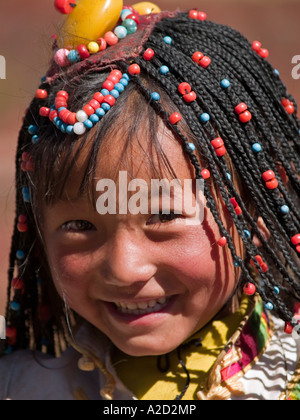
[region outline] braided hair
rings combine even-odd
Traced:
[[[146,134],[165,160],[156,135],[158,122],[162,121],[180,143],[184,153],[191,161],[197,179],[203,179],[203,168],[210,170],[210,178],[204,180],[204,192],[207,204],[226,242],[235,264],[242,272],[238,288],[254,284],[265,305],[286,322],[296,325],[293,319],[293,305],[300,297],[299,237],[300,227],[299,196],[300,185],[299,124],[295,100],[288,93],[276,70],[252,48],[251,44],[239,33],[231,28],[205,20],[191,19],[188,13],[178,13],[156,23],[151,33],[142,46],[139,55],[116,61],[110,66],[126,73],[132,63],[138,64],[141,74],[131,75],[129,85],[111,110],[89,133],[79,137],[59,132],[50,121],[39,115],[40,101],[35,98],[30,105],[20,132],[16,160],[16,216],[8,270],[7,346],[2,352],[25,348],[41,349],[52,354],[58,354],[69,342],[69,325],[78,318],[64,304],[53,285],[45,253],[41,228],[41,203],[51,204],[62,196],[67,180],[82,150],[89,143],[89,155],[79,194],[90,191],[92,195],[95,191],[93,183],[101,141],[108,132],[117,132],[116,121],[127,127],[127,145],[141,124],[147,124]],[[46,105],[50,107],[58,90],[65,89],[69,92],[71,109],[82,106],[108,75],[106,66],[103,70],[92,72],[84,70],[70,81],[65,70],[51,85],[45,80],[39,88],[48,90]],[[239,255],[235,243],[223,224],[218,202],[221,198],[227,207],[243,245],[243,255]],[[194,100],[187,102],[177,87],[185,81],[197,95]],[[257,222],[260,216],[270,233],[270,239],[264,239]],[[235,110],[239,104],[245,105],[241,113],[249,111],[252,119],[242,120]],[[221,155],[212,142],[216,139],[222,139],[221,147],[227,152]],[[266,172],[277,187],[268,188],[268,182],[262,176]],[[129,119],[138,105],[140,111],[127,125],[125,114]],[[156,54],[149,60],[144,58],[144,52],[150,49]],[[176,123],[169,117],[176,112],[180,114],[182,120]],[[257,248],[253,240],[255,234],[262,246]],[[159,93],[160,101],[153,98],[153,92]],[[203,54],[207,60],[205,65],[200,65]],[[38,135],[31,127],[39,127]],[[203,53],[194,58],[195,51]],[[283,174],[289,179],[285,183]],[[260,281],[255,283],[256,275]]]

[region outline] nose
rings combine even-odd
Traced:
[[[117,232],[109,242],[107,249],[105,261],[103,262],[102,269],[102,273],[105,278],[105,281],[110,285],[121,287],[126,287],[147,282],[153,277],[156,271],[156,267],[152,259],[148,244],[146,242],[145,238],[141,237],[137,232],[128,230],[125,228]]]

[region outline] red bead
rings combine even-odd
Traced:
[[[103,102],[104,96],[102,93],[98,92],[96,92],[93,97],[93,99],[94,99],[100,103],[101,104]]]
[[[115,69],[111,71],[110,75],[113,76],[117,77],[119,81],[123,76],[123,75],[121,71],[116,69]]]
[[[155,53],[151,48],[149,48],[144,52],[143,57],[146,61],[149,61],[154,57]]]
[[[177,112],[173,113],[171,116],[170,114],[169,120],[171,124],[175,124],[179,122],[182,118],[182,116]]]
[[[67,104],[66,100],[62,97],[60,98],[55,99],[55,107],[57,110],[62,107],[63,107],[67,108]]]
[[[187,82],[183,82],[178,86],[178,90],[180,94],[184,95],[190,93],[192,89],[190,85]]]
[[[74,7],[70,5],[73,4],[75,4],[76,0],[55,0],[55,7],[60,13],[65,14],[71,14],[74,9]]]
[[[50,113],[51,109],[50,111],[50,108],[45,107],[41,107],[39,111],[39,114],[44,117],[49,117]]]
[[[16,328],[12,326],[11,327],[7,326],[9,327],[6,327],[6,332],[7,344],[11,346],[14,346],[12,345],[16,344],[17,338],[17,332]]]
[[[184,95],[183,94],[183,98],[187,103],[194,102],[192,101],[196,100],[197,97],[195,92],[193,91],[189,93],[188,93]]]
[[[237,114],[241,114],[241,113],[246,111],[247,109],[247,105],[245,103],[241,103],[235,107],[235,111]]]
[[[38,99],[46,99],[48,95],[48,92],[46,90],[42,89],[38,89],[36,92],[35,97]]]
[[[207,169],[203,169],[201,172],[201,174],[203,178],[203,179],[207,179],[210,178],[211,175],[209,170]]]
[[[211,59],[209,57],[205,56],[200,60],[199,65],[203,68],[207,68],[211,63]]]
[[[286,112],[289,114],[293,114],[295,112],[295,108],[293,104],[291,103],[285,107]]]
[[[299,254],[300,252],[300,245],[296,245],[296,250]]]
[[[236,214],[239,215],[243,212],[242,211],[235,198],[233,196],[230,200],[230,201],[234,208]]]
[[[204,12],[200,12],[202,11],[198,12],[197,17],[198,21],[199,20],[205,21],[207,18],[207,14]]]
[[[107,80],[113,82],[114,85],[118,83],[120,79],[118,77],[114,75],[112,75],[110,74],[107,78]]]
[[[100,106],[100,104],[97,100],[93,99],[89,102],[89,105],[96,111]]]
[[[204,56],[201,52],[197,51],[193,54],[192,59],[192,60],[198,64],[199,64],[200,61]]]
[[[82,44],[77,47],[77,50],[82,60],[83,60],[89,57],[90,55],[90,54],[87,48],[84,44]]]
[[[258,55],[263,58],[268,58],[269,56],[269,52],[268,50],[264,48],[260,48],[258,51]]]
[[[292,334],[294,328],[293,327],[289,322],[286,322],[285,325],[284,332],[287,334]]]
[[[107,44],[111,46],[115,45],[117,44],[119,40],[117,36],[111,31],[110,31],[106,33],[105,32],[104,38]]]
[[[243,292],[247,295],[251,296],[255,294],[256,290],[256,286],[252,283],[248,282],[248,283],[244,285],[243,290]]]
[[[67,123],[70,125],[74,125],[77,122],[76,113],[72,112],[68,115]]]
[[[27,223],[18,223],[17,225],[17,229],[20,233],[24,233],[28,231],[28,227]]]
[[[131,14],[126,17],[126,19],[130,19],[134,20],[137,24],[138,26],[140,22],[139,15],[135,12]]]
[[[193,19],[198,19],[198,11],[195,9],[193,9],[189,11],[189,17]]]
[[[247,111],[241,113],[239,116],[240,121],[243,123],[249,122],[252,118],[252,114],[247,110]]]
[[[278,186],[279,185],[277,180],[275,177],[274,179],[266,182],[266,187],[271,190],[276,189]]]
[[[265,171],[262,175],[262,177],[265,182],[268,181],[269,181],[275,178],[275,173],[271,170],[267,170],[269,171]]]
[[[218,243],[219,246],[224,247],[227,243],[227,238],[225,237],[223,237],[219,239],[217,243]]]
[[[268,270],[268,267],[266,263],[265,263],[260,255],[256,255],[255,258],[257,261],[261,269],[264,273]],[[255,264],[251,258],[250,262],[255,268],[258,273],[258,271],[256,267]]]
[[[223,142],[222,138],[219,137],[215,138],[215,139],[211,141],[211,145],[212,145],[214,149],[220,148],[220,147],[224,146],[224,142]]]
[[[252,49],[257,52],[259,51],[261,47],[261,43],[258,41],[253,41],[252,45]]]
[[[104,98],[103,102],[104,102],[110,105],[111,106],[113,106],[115,103],[116,99],[111,95],[106,95]]]
[[[65,109],[63,109],[63,110],[59,112],[59,117],[62,121],[63,120],[64,123],[67,123],[68,117],[69,116],[71,112],[69,110]]]
[[[291,241],[293,245],[297,245],[300,244],[300,233],[299,233],[295,235],[291,238]]]
[[[93,108],[88,104],[83,107],[83,111],[85,111],[88,116],[91,116],[95,112]]]
[[[101,37],[99,38],[98,38],[96,42],[98,43],[100,49],[98,50],[101,51],[102,51],[106,49],[107,47],[107,43],[105,39]]]
[[[140,74],[141,70],[139,65],[137,64],[131,64],[128,69],[129,74],[134,75]]]
[[[105,89],[109,90],[110,91],[114,89],[115,84],[110,80],[105,80],[105,82],[103,84],[102,88]]]
[[[27,216],[22,214],[23,215],[20,215],[18,219],[19,223],[26,223],[27,221]]]
[[[281,101],[281,104],[285,107],[291,104],[291,101],[289,99],[285,98],[284,97]]]
[[[14,278],[11,283],[12,286],[14,290],[22,290],[24,287],[24,283],[22,279],[18,278]]]
[[[59,115],[58,114],[56,110],[52,110],[49,115],[49,118],[52,123],[54,119],[55,118]]]

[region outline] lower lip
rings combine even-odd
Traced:
[[[105,302],[106,307],[107,307],[110,314],[120,322],[127,324],[144,325],[148,324],[160,319],[170,313],[171,308],[176,300],[174,295],[169,301],[163,308],[158,311],[150,313],[140,314],[129,314],[120,312],[116,307],[115,304],[111,303]]]

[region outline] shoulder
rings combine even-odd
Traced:
[[[76,389],[80,387],[86,388],[88,394],[95,389],[95,382],[97,383],[97,378],[89,372],[83,372],[78,369],[77,365],[80,355],[71,348],[62,354],[61,358],[56,358],[28,350],[22,350],[0,358],[0,400],[10,399],[13,400],[74,400]],[[89,395],[93,400],[96,395]]]

